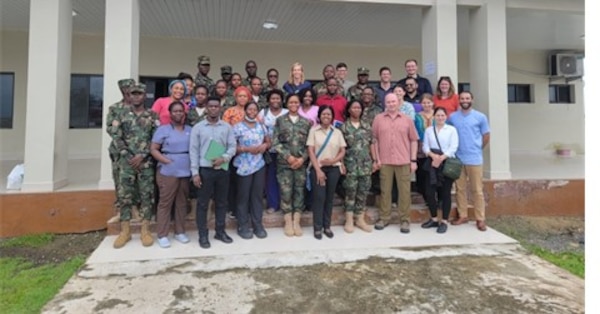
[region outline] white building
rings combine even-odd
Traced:
[[[126,77],[152,79],[173,77],[182,71],[195,75],[198,55],[209,55],[212,62],[210,77],[218,79],[220,66],[228,64],[245,76],[244,63],[251,59],[257,61],[259,76],[264,76],[268,68],[278,68],[282,85],[293,62],[301,62],[309,79],[320,79],[323,65],[343,61],[349,65],[349,77],[355,80],[356,68],[364,66],[371,70],[371,80],[377,80],[380,66],[390,66],[395,81],[404,76],[404,59],[419,59],[421,73],[435,85],[439,76],[451,76],[455,83],[468,83],[475,96],[475,107],[488,115],[492,131],[490,146],[486,151],[486,176],[491,179],[511,179],[510,154],[551,154],[556,143],[567,144],[579,154],[585,154],[583,85],[578,73],[583,67],[576,61],[584,52],[584,0],[227,0],[0,0],[0,47],[1,97],[0,159],[16,163],[23,160],[27,171],[22,191],[53,191],[68,184],[67,175],[74,159],[100,160],[99,166],[85,170],[95,179],[94,188],[109,189],[113,187],[107,150],[110,139],[100,126],[109,106],[120,99],[116,81]],[[560,76],[561,60],[557,61],[558,72],[552,74],[549,57],[558,52],[566,54],[562,66],[568,77]],[[266,20],[278,22],[278,29],[268,30],[261,26]]]

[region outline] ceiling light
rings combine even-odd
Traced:
[[[274,30],[278,28],[278,24],[274,21],[270,20],[268,20],[264,22],[262,26],[265,29],[270,30]]]
[[[73,17],[78,15],[78,12],[74,10],[72,10],[72,15]]]

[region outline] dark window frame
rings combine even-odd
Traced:
[[[508,84],[507,89],[507,97],[508,103],[533,103],[533,96],[532,98],[533,93],[532,88],[533,88],[532,84]]]
[[[104,81],[102,74],[88,74],[72,73],[70,77],[71,82],[70,91],[69,118],[69,129],[101,129],[103,126],[103,117],[102,113],[103,103],[103,97]],[[87,79],[85,87],[86,94],[82,96],[86,98],[86,104],[74,104],[75,99],[74,94],[74,79],[79,79]],[[99,92],[98,90],[99,99],[92,99],[92,79],[98,80],[101,84]],[[87,112],[83,117],[79,115],[82,112]],[[81,110],[81,112],[74,113],[74,109]],[[85,106],[82,108],[74,108],[74,106]],[[98,112],[92,112],[93,109],[100,112],[98,117]]]
[[[570,84],[551,84],[548,86],[549,98],[549,103],[554,104],[571,104],[575,103],[575,94],[574,85]]]
[[[0,129],[13,129],[14,125],[15,97],[15,72],[4,71],[0,71],[0,76],[7,76],[11,78],[11,82],[12,86],[7,90],[3,85],[0,89],[3,93],[10,89],[8,108],[10,109],[7,109],[10,114],[4,117],[1,112],[4,111],[4,103],[0,104]],[[3,95],[0,98],[0,100],[4,98]]]

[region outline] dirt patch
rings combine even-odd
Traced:
[[[583,217],[538,217],[516,216],[499,216],[501,217],[488,218],[487,223],[493,228],[526,244],[536,245],[556,253],[561,252],[572,252],[583,253],[585,248],[585,221]]]
[[[56,235],[52,241],[44,246],[35,248],[29,247],[0,247],[0,256],[5,257],[16,257],[24,259],[35,265],[40,265],[52,263],[60,263],[80,255],[86,259],[99,245],[106,235],[106,231],[97,231],[81,234],[70,234]],[[0,241],[5,241],[5,238]]]

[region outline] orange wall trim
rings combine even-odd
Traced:
[[[113,216],[114,191],[79,191],[75,192],[31,193],[0,194],[0,237],[5,237],[41,233],[82,233],[97,230],[106,229],[109,218]],[[484,181],[484,193],[487,206],[485,214],[489,217],[504,215],[551,216],[585,216],[585,180],[506,180],[504,181]]]
[[[113,205],[115,198],[115,191],[84,191],[41,193],[26,193],[4,194],[0,195],[0,237],[4,237],[43,233],[82,233],[106,228],[108,219],[114,214]]]

